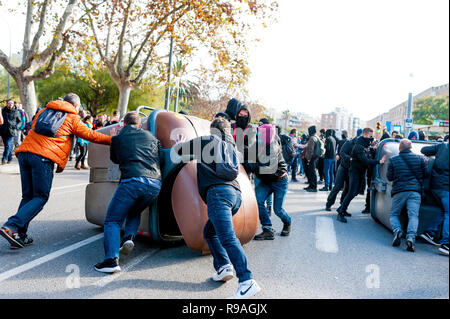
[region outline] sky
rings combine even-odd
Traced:
[[[333,111],[337,107],[344,107],[355,116],[367,121],[407,100],[409,92],[417,94],[431,87],[449,83],[449,0],[278,0],[280,6],[277,23],[264,30],[254,29],[254,35],[262,41],[250,50],[249,66],[252,74],[248,86],[250,99],[281,112],[288,109],[292,112],[304,112],[314,116]],[[9,50],[9,25],[11,30],[12,53],[20,51],[24,29],[23,16],[9,13],[0,6],[0,48],[7,54]],[[17,0],[2,0],[9,5]]]
[[[449,0],[356,0],[279,0],[280,10],[277,24],[258,34],[262,41],[251,53],[250,66],[252,74],[249,84],[249,95],[266,106],[281,111],[288,109],[295,112],[305,112],[315,116],[330,112],[337,107],[344,107],[365,122],[407,100],[409,92],[417,94],[433,86],[449,83]]]

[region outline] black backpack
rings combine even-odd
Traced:
[[[222,179],[228,181],[233,181],[238,177],[239,173],[239,159],[237,153],[238,152],[235,145],[226,142],[216,136],[213,137],[218,140],[217,151],[215,161],[215,171],[217,176]]]
[[[49,137],[56,137],[57,132],[64,122],[67,115],[67,113],[62,111],[46,108],[38,117],[35,124],[34,131],[39,134]]]
[[[292,140],[290,136],[283,134],[281,134],[280,137],[282,148],[283,156],[286,163],[290,163],[294,157],[294,154],[295,152]]]

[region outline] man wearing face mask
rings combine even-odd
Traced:
[[[235,123],[232,124],[232,134],[237,146],[238,151],[243,154],[243,162],[245,163],[249,162],[256,163],[256,141],[257,131],[256,127],[251,124],[251,116],[250,112],[248,108],[245,104],[241,104],[236,114]]]
[[[386,154],[381,160],[371,159],[369,155],[369,148],[373,141],[373,129],[369,128],[365,128],[362,133],[362,135],[356,138],[355,145],[351,153],[351,162],[349,172],[349,190],[341,205],[337,210],[338,213],[337,220],[344,223],[348,222],[345,216],[352,216],[347,211],[349,205],[353,198],[357,196],[359,192],[361,182],[365,176],[366,169],[371,166],[375,166],[379,164],[384,164],[386,160]]]

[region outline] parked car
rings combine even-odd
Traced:
[[[150,131],[160,140],[163,151],[162,176],[162,187],[158,200],[142,214],[141,224],[138,233],[148,236],[154,241],[160,243],[175,243],[184,241],[189,248],[205,253],[209,252],[208,246],[203,237],[203,229],[207,219],[207,207],[200,197],[197,184],[196,161],[191,161],[186,164],[174,162],[170,155],[171,148],[178,143],[185,142],[197,137],[210,134],[210,122],[205,120],[164,110],[153,110],[150,115],[142,119],[142,128]],[[109,203],[117,187],[120,177],[118,165],[112,163],[109,158],[109,146],[90,143],[88,153],[88,163],[90,167],[90,182],[86,188],[85,210],[87,221],[102,227]],[[236,234],[242,244],[248,243],[255,236],[259,222],[257,202],[253,187],[243,167],[238,178],[241,187],[243,199],[241,209],[233,218]],[[103,133],[110,135],[113,130],[120,130],[122,123],[112,125],[98,130]]]

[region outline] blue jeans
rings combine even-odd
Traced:
[[[333,187],[334,177],[334,173],[336,160],[335,158],[331,159],[324,158],[324,176],[325,186],[326,188],[330,188]]]
[[[280,181],[272,182],[268,183],[262,182],[256,187],[256,198],[258,203],[259,213],[259,217],[262,227],[267,229],[272,230],[272,224],[269,213],[264,203],[267,197],[268,196],[273,193],[274,195],[274,206],[273,204],[274,213],[281,219],[284,224],[291,224],[291,219],[290,217],[283,208],[284,201],[288,190],[289,185],[289,181],[287,177]]]
[[[445,190],[432,190],[433,195],[440,200],[441,210],[441,214],[437,215],[432,221],[428,229],[427,230],[434,234],[438,232],[441,225],[443,223],[442,233],[441,244],[449,244],[449,192]]]
[[[240,283],[253,278],[251,272],[248,268],[246,256],[241,244],[235,233],[232,220],[232,216],[238,212],[242,202],[241,192],[229,185],[217,185],[209,188],[207,194],[207,209],[209,218],[204,228],[203,234],[213,257],[213,266],[217,272],[221,267],[231,263],[234,267]]]
[[[121,182],[115,192],[108,208],[104,223],[104,241],[105,259],[114,258],[119,257],[119,253],[121,241],[120,233],[123,223],[126,221],[124,229],[124,237],[130,236],[136,236],[140,224],[142,211],[151,205],[154,200],[159,194],[160,188],[154,187],[138,181],[130,181],[126,182]]]
[[[2,136],[2,138],[4,146],[4,150],[3,154],[2,161],[11,161],[13,156],[14,142],[14,137],[12,136]]]
[[[297,175],[298,163],[298,159],[297,155],[292,159],[291,166],[291,177],[293,181],[295,181],[297,180],[296,173]]]
[[[414,242],[417,235],[417,232],[419,220],[419,213],[421,202],[421,196],[418,192],[410,191],[395,194],[392,199],[392,202],[390,219],[392,230],[394,233],[402,229],[399,217],[403,209],[406,205],[408,217],[408,223],[407,230],[406,239]]]
[[[273,206],[273,194],[271,194],[267,197],[266,201],[265,201],[268,206]],[[255,193],[257,188],[261,182],[261,180],[255,176],[254,175],[254,179],[255,191]]]
[[[26,234],[30,221],[41,211],[48,200],[52,184],[53,178],[54,162],[36,154],[24,152],[18,154],[18,159],[21,177],[22,195],[22,199],[19,206],[18,211],[14,216],[10,217],[4,226],[6,226],[20,233],[21,237],[24,238]]]

